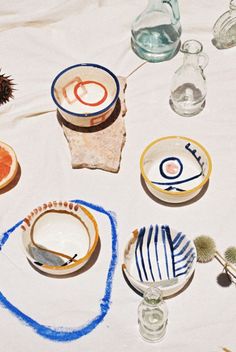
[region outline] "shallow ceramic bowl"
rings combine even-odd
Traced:
[[[104,122],[111,114],[115,107],[119,94],[119,83],[117,77],[108,69],[100,65],[88,63],[84,63],[68,67],[59,73],[55,78],[52,84],[51,91],[52,98],[57,106],[59,111],[63,118],[74,125],[85,127],[90,127]]]
[[[148,286],[154,282],[158,283],[162,292],[164,297],[167,297],[175,294],[183,288],[187,284],[195,269],[196,261],[196,250],[194,244],[186,235],[171,228],[167,225],[153,225],[133,231],[132,237],[129,241],[125,249],[124,255],[123,270],[126,277],[132,286],[142,293],[146,290]]]
[[[49,202],[33,210],[25,219],[21,227],[22,231],[23,247],[28,260],[38,269],[46,273],[54,275],[66,275],[78,270],[87,263],[95,249],[99,239],[98,228],[96,221],[92,214],[84,206],[69,202]]]
[[[140,163],[141,174],[150,192],[156,197],[166,202],[175,203],[179,203],[187,201],[196,196],[202,189],[209,179],[212,168],[212,164],[210,156],[206,149],[199,143],[191,139],[178,136],[170,136],[155,140],[145,148],[141,156]]]

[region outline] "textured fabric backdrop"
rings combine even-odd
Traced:
[[[13,189],[0,195],[0,232],[4,232],[24,217],[35,207],[50,200],[81,199],[101,206],[116,213],[118,225],[118,239],[119,245],[118,262],[114,277],[110,309],[103,322],[90,334],[67,344],[54,342],[37,335],[33,330],[23,324],[7,310],[0,306],[0,349],[11,352],[40,351],[76,351],[99,352],[112,350],[116,352],[131,351],[144,351],[187,352],[191,351],[218,352],[223,345],[236,352],[236,322],[235,285],[225,289],[217,285],[216,278],[222,269],[216,261],[203,265],[198,264],[192,283],[183,293],[167,301],[169,312],[169,322],[166,338],[158,344],[151,345],[142,341],[139,335],[137,321],[137,309],[140,299],[127,285],[122,276],[121,267],[124,247],[133,229],[145,224],[164,223],[184,232],[192,239],[199,234],[212,235],[222,253],[229,245],[236,245],[235,235],[236,175],[235,157],[236,143],[236,111],[235,102],[236,80],[236,48],[220,51],[211,44],[213,23],[228,7],[228,0],[215,0],[214,4],[205,0],[179,0],[183,32],[181,40],[194,39],[201,41],[210,60],[206,71],[208,91],[206,107],[201,114],[191,118],[184,118],[175,114],[169,107],[170,82],[174,72],[181,64],[183,58],[181,53],[170,61],[159,64],[147,64],[129,78],[126,93],[127,112],[126,117],[127,140],[122,154],[121,167],[118,175],[97,170],[72,170],[69,149],[61,128],[57,121],[55,107],[50,96],[50,85],[56,74],[65,67],[82,62],[94,62],[110,68],[115,74],[126,76],[142,61],[130,50],[130,27],[133,20],[145,6],[146,1],[134,0],[36,0],[14,0],[0,3],[0,65],[3,73],[10,74],[16,84],[15,99],[0,108],[0,140],[12,145],[18,156],[21,172],[20,180]],[[1,289],[13,302],[43,324],[75,326],[80,324],[83,317],[90,319],[96,313],[98,298],[104,282],[103,274],[87,282],[46,279],[31,268],[20,252],[18,245],[20,233],[16,230],[2,250],[8,257],[0,253]],[[196,202],[186,206],[174,207],[165,206],[152,200],[144,191],[140,181],[139,158],[143,149],[151,140],[167,135],[181,135],[195,139],[205,146],[212,156],[213,170],[208,189],[204,196]],[[101,249],[96,265],[105,270],[111,249],[111,240],[105,236],[109,233],[102,226]],[[74,290],[70,300],[67,284],[78,290],[78,302]],[[62,296],[62,282],[65,286],[65,306],[57,300]],[[88,294],[84,305],[79,299],[86,287]]]

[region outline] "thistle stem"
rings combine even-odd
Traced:
[[[235,278],[236,278],[236,277],[234,273],[236,273],[236,269],[232,264],[225,260],[225,259],[217,250],[215,253],[215,257],[226,270]]]

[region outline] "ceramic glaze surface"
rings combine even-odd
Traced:
[[[64,275],[75,271],[82,267],[88,261],[96,247],[98,240],[98,229],[95,219],[87,209],[81,206],[66,202],[50,202],[35,209],[24,221],[22,226],[23,234],[23,246],[27,257],[34,266],[47,273],[57,275]]]
[[[124,263],[123,267],[128,279],[139,291],[144,292],[149,284],[157,281],[165,297],[177,292],[185,285],[191,276],[195,268],[196,260],[196,251],[193,243],[186,235],[171,228],[167,225],[148,226],[142,228],[133,232],[133,236],[126,248],[124,256]]]
[[[52,98],[58,107],[61,114],[66,120],[74,124],[89,127],[103,122],[108,116],[107,112],[111,113],[118,98],[119,90],[119,83],[115,75],[105,67],[93,64],[78,64],[80,65],[71,66],[60,72],[54,80],[52,86]]]
[[[164,200],[177,201],[185,199],[185,196],[190,199],[196,191],[200,191],[204,183],[208,180],[211,170],[211,161],[208,153],[200,144],[192,140],[182,137],[167,137],[153,142],[143,152],[140,163],[142,175],[144,178],[150,191],[155,193],[156,196]],[[168,199],[168,194],[176,196],[176,200],[174,197]]]
[[[39,218],[35,224],[33,232],[36,243],[46,248],[50,248],[58,252],[66,253],[70,256],[80,258],[84,257],[88,251],[89,245],[90,240],[88,236],[88,233],[84,225],[75,217],[71,214],[64,213],[60,213],[53,211],[45,214],[40,218]]]

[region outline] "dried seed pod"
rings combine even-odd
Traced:
[[[12,78],[11,80],[10,76],[6,76],[5,74],[0,74],[0,105],[7,103],[12,97],[13,99],[13,95],[14,87],[13,89],[14,84]]]
[[[236,264],[236,247],[230,246],[232,247],[227,248],[224,254],[225,258],[227,261],[228,262],[233,263],[231,264]]]
[[[198,236],[194,241],[195,246],[197,251],[197,258],[199,262],[205,263],[211,261],[214,257],[216,253],[216,246],[214,241],[211,237],[207,236]]]

